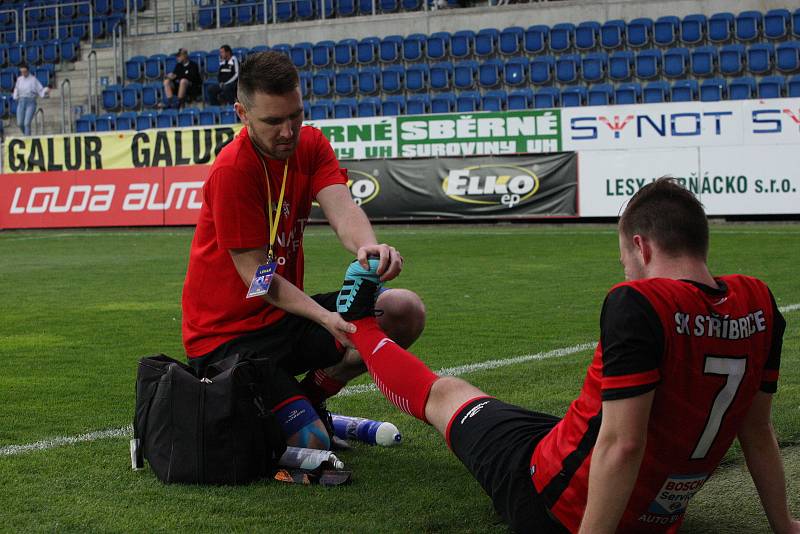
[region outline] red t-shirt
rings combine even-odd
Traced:
[[[284,311],[268,304],[263,298],[246,298],[248,289],[235,268],[228,249],[241,248],[267,248],[269,239],[266,180],[261,157],[256,151],[248,135],[247,128],[243,128],[236,138],[218,154],[203,188],[203,202],[191,247],[182,300],[183,315],[182,322],[183,341],[187,355],[193,358],[208,353],[226,341],[274,323],[285,315]],[[306,126],[302,128],[297,148],[288,161],[289,168],[274,250],[278,263],[277,272],[302,290],[304,266],[302,240],[312,201],[321,189],[334,184],[346,184],[346,174],[341,169],[329,142],[318,129]],[[279,196],[285,161],[262,158],[267,163],[273,212]]]
[[[765,284],[753,278],[736,275],[717,278],[720,290],[683,281],[657,278],[623,283],[610,290],[601,314],[601,338],[579,397],[573,402],[562,421],[538,443],[531,460],[532,481],[551,511],[569,531],[577,532],[586,506],[591,455],[601,423],[603,401],[633,397],[655,389],[648,428],[646,449],[632,494],[616,531],[621,532],[677,532],[690,499],[703,485],[728,450],[757,391],[774,392],[778,376],[782,336],[785,324]]]

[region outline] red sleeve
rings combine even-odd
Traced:
[[[329,142],[318,129],[313,130],[317,138],[314,147],[315,165],[312,171],[311,179],[312,187],[312,198],[316,198],[320,190],[331,185],[338,184],[347,184],[347,174],[341,167]]]
[[[268,241],[264,194],[260,182],[246,173],[231,166],[223,166],[214,170],[206,183],[204,190],[204,197],[212,212],[218,246],[224,249],[265,247]]]

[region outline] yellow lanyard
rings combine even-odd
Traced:
[[[280,220],[281,210],[284,198],[285,186],[288,173],[288,158],[286,161],[283,174],[283,178],[280,193],[273,221],[273,213],[271,207],[271,190],[267,165],[263,158],[260,158],[264,169],[268,200],[267,205],[267,211],[269,223],[269,236],[268,261],[272,262],[274,258],[273,250],[273,246],[276,238],[278,225]]]

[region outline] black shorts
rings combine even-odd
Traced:
[[[326,329],[314,322],[299,316],[288,314],[276,323],[228,341],[203,356],[189,359],[189,363],[201,377],[207,366],[237,353],[248,354],[264,358],[275,358],[277,362],[276,378],[280,385],[276,384],[279,401],[298,395],[303,394],[295,376],[308,371],[329,367],[341,361],[344,353],[337,346],[334,338]],[[338,291],[315,295],[311,297],[324,308],[330,311],[335,311]]]
[[[530,474],[530,459],[537,444],[561,419],[557,417],[527,410],[490,397],[481,397],[473,400],[464,405],[452,419],[447,436],[451,449],[472,474],[490,497],[496,510],[514,532],[567,533],[566,529],[553,518],[533,485]]]

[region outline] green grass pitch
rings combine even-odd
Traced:
[[[329,405],[336,412],[393,421],[403,432],[404,444],[386,449],[359,445],[340,455],[355,475],[351,486],[329,489],[263,482],[244,487],[193,487],[161,485],[150,471],[131,472],[127,436],[113,437],[25,453],[0,455],[0,532],[241,532],[505,532],[489,501],[432,429],[397,411],[376,392],[334,398]],[[180,297],[192,229],[147,230],[0,232],[0,448],[127,426],[132,419],[136,365],[140,356],[161,352],[180,358]],[[411,288],[421,295],[429,311],[426,331],[412,350],[435,369],[538,353],[597,341],[600,304],[609,287],[622,278],[614,226],[494,226],[378,227],[379,238],[399,248],[406,260],[405,271],[393,285]],[[716,273],[745,272],[768,281],[781,307],[799,304],[800,226],[795,224],[713,224],[710,268]],[[582,350],[570,354],[469,373],[463,376],[499,398],[541,411],[562,415],[580,387],[592,350]],[[717,473],[692,503],[684,532],[766,532],[768,527],[736,446]],[[786,461],[791,505],[796,517],[800,510],[800,310],[789,307],[780,385],[774,401],[774,420]],[[309,227],[306,236],[306,289],[310,292],[336,290],[350,258],[327,227]]]

